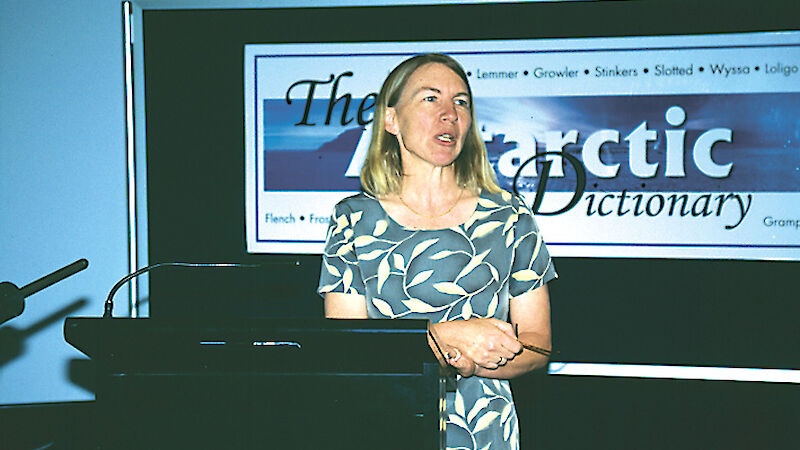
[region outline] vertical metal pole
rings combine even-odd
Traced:
[[[133,80],[133,51],[132,5],[130,1],[124,1],[123,8],[124,45],[126,121],[127,184],[128,216],[128,251],[129,255],[128,268],[129,273],[135,272],[138,268],[137,221],[135,143],[134,139]],[[130,281],[129,288],[129,317],[138,317],[138,284],[135,278]]]

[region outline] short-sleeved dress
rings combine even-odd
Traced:
[[[504,191],[497,194],[481,193],[475,213],[462,225],[440,230],[416,230],[403,227],[390,218],[376,198],[364,193],[345,198],[336,205],[327,234],[318,292],[356,293],[366,297],[369,318],[428,318],[432,323],[481,317],[508,320],[509,299],[537,288],[557,276],[530,209],[517,197]],[[457,377],[457,391],[447,397],[447,449],[519,449],[517,417],[508,381],[473,377]]]

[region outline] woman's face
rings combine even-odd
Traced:
[[[440,63],[430,63],[420,67],[411,74],[395,106],[387,108],[385,124],[386,131],[396,136],[400,145],[403,167],[405,171],[418,164],[438,167],[450,166],[461,152],[466,135],[471,125],[470,101],[467,86],[457,74],[445,65]]]

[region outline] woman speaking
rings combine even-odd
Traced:
[[[519,449],[517,419],[508,380],[545,365],[550,344],[550,310],[546,283],[557,275],[530,210],[518,197],[500,189],[488,160],[484,142],[476,129],[472,95],[464,69],[452,58],[439,54],[420,54],[404,61],[387,76],[376,101],[371,143],[361,173],[362,192],[337,203],[327,235],[320,280],[319,292],[324,295],[327,318],[427,318],[449,363],[457,370],[457,391],[447,397],[447,447],[451,449]]]

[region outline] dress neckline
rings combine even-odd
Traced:
[[[374,196],[370,196],[375,200],[388,222],[406,231],[415,232],[431,232],[447,230],[458,228],[463,228],[466,223],[470,222],[478,211],[478,208],[480,204],[480,200],[486,195],[486,190],[481,190],[481,192],[477,197],[473,211],[463,222],[449,227],[439,228],[433,228],[429,229],[425,228],[414,228],[403,225],[396,220],[388,213],[379,199]]]

